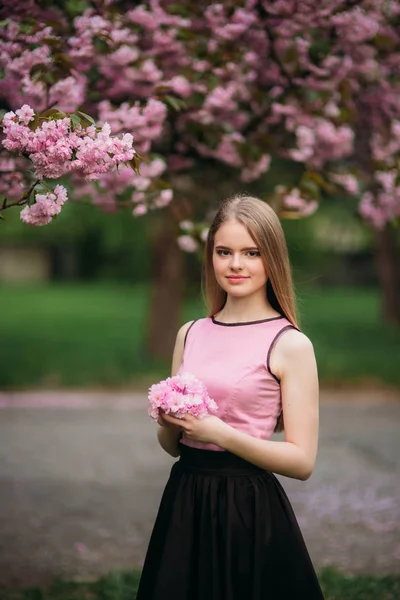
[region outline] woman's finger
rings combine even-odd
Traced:
[[[183,424],[183,419],[179,419],[170,415],[164,413],[162,417],[166,423],[167,423],[176,427],[177,427],[181,428]]]

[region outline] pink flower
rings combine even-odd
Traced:
[[[164,189],[154,201],[154,205],[158,208],[161,208],[167,206],[171,201],[173,196],[173,192],[172,189]]]
[[[245,182],[251,182],[260,177],[262,173],[267,172],[270,166],[271,159],[270,155],[263,154],[258,161],[246,166],[241,173],[241,180]]]
[[[198,249],[199,245],[196,239],[189,235],[180,235],[182,236],[178,236],[177,240],[178,244],[182,251],[189,252],[189,253],[194,252]]]
[[[188,80],[184,77],[180,75],[177,75],[165,83],[169,85],[174,93],[179,95],[184,98],[188,98],[192,91],[192,86]]]
[[[14,169],[16,168],[10,169],[0,168],[0,171],[2,171],[0,178],[0,194],[8,198],[15,199],[20,198],[23,193],[25,183],[24,178],[21,172]]]
[[[42,203],[37,203],[33,205],[25,207],[21,212],[20,215],[21,220],[26,224],[34,226],[42,226],[47,224],[51,222],[52,216],[48,212],[47,207]]]
[[[135,217],[141,216],[147,213],[148,211],[147,207],[143,204],[138,204],[134,209],[132,213]]]
[[[140,167],[141,176],[151,178],[156,178],[160,176],[166,169],[166,165],[165,161],[159,158],[157,158],[148,163],[142,163]]]
[[[24,124],[24,125],[28,125],[30,121],[34,120],[35,113],[33,109],[25,103],[21,108],[21,109],[16,110],[16,114],[18,117],[20,122]]]
[[[83,553],[87,552],[88,549],[86,545],[81,542],[75,542],[74,545],[75,550],[79,553]]]
[[[54,193],[48,192],[44,194],[36,194],[35,202],[32,206],[27,206],[21,211],[20,216],[21,220],[25,223],[34,226],[42,226],[50,223],[53,217],[60,213],[63,205],[67,199],[67,189],[61,185],[57,185],[54,190]]]
[[[192,222],[188,220],[185,220],[180,222],[180,228],[184,231],[191,231],[193,228],[194,227],[193,222]]]
[[[239,154],[238,149],[238,143],[242,142],[243,138],[238,134],[224,134],[218,146],[214,151],[209,154],[220,160],[231,166],[236,167],[242,166],[242,160]]]
[[[30,130],[24,121],[31,118],[32,110],[29,106],[25,105],[17,113],[9,112],[3,117],[3,126],[6,137],[3,141],[3,146],[10,151],[18,152],[28,156],[35,168],[36,174],[39,178],[57,178],[72,171],[83,175],[89,180],[98,179],[101,174],[112,172],[118,164],[131,160],[135,152],[133,148],[133,136],[129,133],[125,133],[121,137],[111,136],[111,128],[106,122],[99,132],[93,125],[85,129],[81,127],[72,127],[70,118],[45,121],[34,131]]]
[[[331,17],[332,23],[336,28],[340,38],[344,41],[349,42],[352,44],[359,44],[368,40],[375,36],[379,28],[379,23],[373,14],[369,15],[364,13],[358,6],[352,10],[340,12],[338,14]]]
[[[383,208],[379,206],[371,192],[365,192],[362,197],[361,202],[359,207],[359,211],[362,217],[368,222],[372,225],[372,227],[378,230],[382,230],[386,224],[388,220],[386,212]]]
[[[57,104],[57,107],[66,112],[73,112],[84,102],[85,92],[85,78],[73,77],[71,76],[58,81],[50,88],[49,96],[50,95],[50,104]]]
[[[349,194],[356,196],[359,192],[359,183],[356,177],[349,173],[338,173],[334,174],[330,174],[330,179],[335,182],[342,186]]]
[[[308,201],[301,196],[301,191],[297,188],[293,188],[288,195],[283,196],[283,203],[284,207],[297,210],[302,216],[308,216],[312,214],[317,210],[318,206],[318,202],[314,201]]]
[[[222,109],[225,111],[231,111],[236,110],[237,106],[236,102],[231,98],[234,94],[235,90],[233,84],[226,87],[218,87],[214,88],[207,97],[204,106],[205,109]]]
[[[139,25],[150,30],[154,30],[158,26],[157,22],[154,18],[154,16],[151,12],[147,11],[144,5],[140,5],[126,13],[128,20],[135,24]]]
[[[388,171],[379,171],[375,173],[375,178],[382,186],[384,190],[388,193],[392,193],[395,187],[395,183],[398,173],[399,172],[395,169]]]
[[[199,418],[203,418],[209,414],[215,414],[218,410],[216,403],[210,398],[203,383],[192,374],[187,372],[182,373],[169,378],[151,386],[148,395],[149,403],[148,414],[153,420],[157,421],[161,410],[178,418],[182,417],[188,413],[193,415]]]
[[[206,228],[201,231],[200,237],[203,242],[206,242],[208,237],[209,229],[210,228]]]

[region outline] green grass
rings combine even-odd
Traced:
[[[300,310],[302,314],[302,328],[313,341],[321,380],[326,383],[361,383],[378,382],[390,385],[400,386],[400,372],[397,359],[400,342],[400,330],[384,322],[381,316],[379,292],[375,290],[355,289],[306,289],[300,295]]]
[[[135,600],[140,573],[133,571],[127,572],[112,572],[91,583],[76,583],[64,581],[57,581],[52,586],[45,590],[37,588],[31,588],[17,591],[7,590],[0,590],[1,600]],[[348,577],[329,567],[321,571],[319,578],[326,600],[397,600],[400,596],[400,576],[373,577],[362,576]]]
[[[46,287],[9,287],[0,289],[0,358],[2,366],[0,370],[0,386],[9,388],[42,386],[47,387],[80,386],[107,386],[130,385],[142,374],[161,369],[151,361],[144,350],[146,323],[145,317],[149,291],[143,286],[132,287],[111,285],[75,286],[59,285]]]
[[[147,386],[149,382],[167,374],[170,365],[157,363],[146,354],[145,344],[149,291],[147,286],[94,284],[90,285],[56,285],[37,287],[0,287],[0,387],[4,389],[42,387]],[[356,383],[373,381],[400,386],[400,370],[395,363],[400,340],[400,331],[382,322],[379,311],[379,296],[377,291],[353,289],[327,290],[309,287],[300,289],[300,307],[303,329],[313,341],[317,357],[321,381],[327,383]],[[184,308],[183,321],[202,316],[201,301],[187,302]]]

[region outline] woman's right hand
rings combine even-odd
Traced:
[[[163,417],[164,412],[160,410],[160,414],[158,419],[157,421],[159,425],[163,427],[167,427],[173,430],[177,431],[181,431],[182,429],[181,427],[174,424],[172,424],[166,421]]]

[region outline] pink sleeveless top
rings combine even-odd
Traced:
[[[236,429],[261,439],[270,439],[281,411],[280,382],[270,371],[269,362],[271,350],[281,334],[290,329],[295,329],[285,317],[277,317],[253,322],[228,324],[219,322],[212,317],[196,320],[187,331],[182,365],[177,372],[189,371],[206,384],[209,395],[218,405],[218,417]],[[218,451],[224,450],[216,445],[190,440],[184,433],[180,442],[192,447]]]

